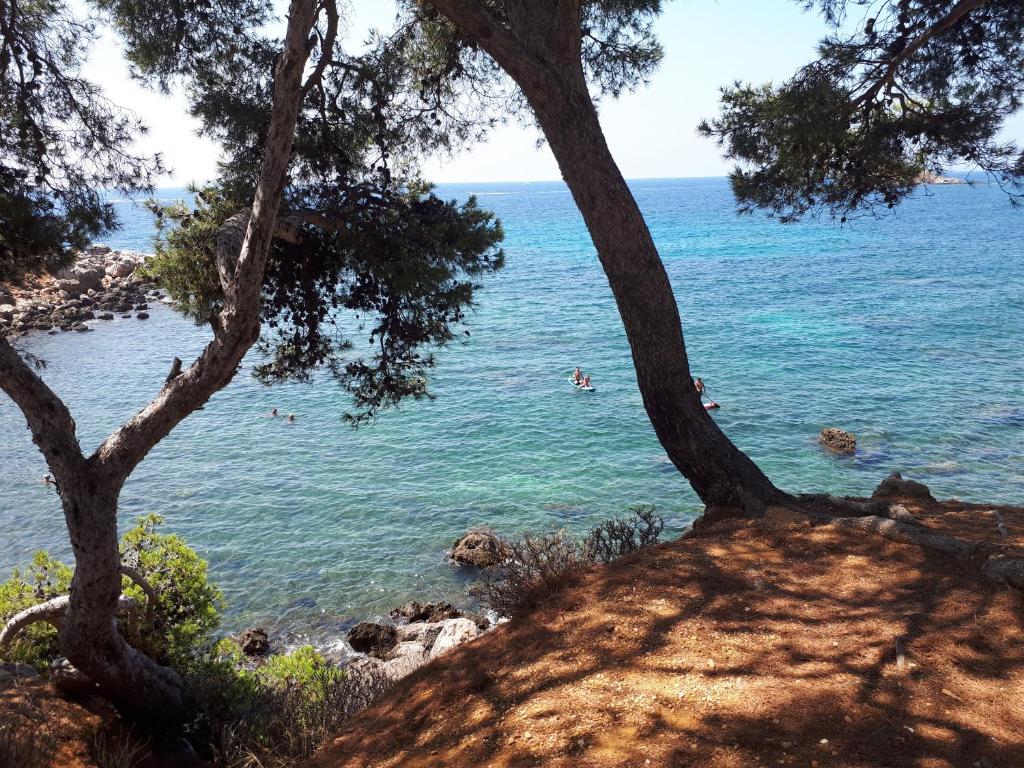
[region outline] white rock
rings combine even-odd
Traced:
[[[407,642],[400,642],[392,651],[389,658],[383,665],[384,672],[391,678],[397,680],[410,674],[429,660],[429,654],[423,643],[412,641]]]
[[[408,624],[396,626],[397,638],[399,642],[408,641],[415,641],[420,642],[429,648],[443,627],[443,622],[416,622]]]
[[[442,628],[430,650],[430,658],[436,658],[460,644],[474,639],[483,633],[471,619],[462,618],[444,620]]]
[[[129,260],[120,260],[110,264],[106,267],[105,271],[108,276],[119,278],[125,277],[133,273],[136,267],[135,263]]]

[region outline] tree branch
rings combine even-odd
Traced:
[[[202,406],[232,379],[245,354],[259,337],[262,282],[290,160],[296,122],[302,99],[302,77],[310,51],[309,36],[316,20],[317,6],[314,0],[291,0],[287,30],[282,52],[277,61],[274,74],[274,101],[260,176],[251,211],[230,218],[218,239],[218,268],[224,291],[224,305],[215,327],[214,337],[197,360],[185,371],[165,384],[158,394],[144,409],[109,436],[96,452],[99,467],[116,481],[123,482],[146,454],[184,418]]]
[[[929,27],[916,38],[911,41],[890,60],[883,76],[878,79],[865,93],[854,101],[853,107],[856,109],[875,96],[884,88],[892,83],[901,65],[935,36],[947,30],[972,11],[986,4],[990,0],[960,0],[947,14]]]
[[[0,337],[0,387],[15,403],[21,410],[27,421],[34,441],[43,454],[58,483],[63,483],[69,475],[81,468],[84,460],[76,435],[76,425],[66,405],[44,382],[21,357],[5,338]]]
[[[326,66],[331,62],[334,43],[336,39],[339,21],[337,6],[335,0],[324,0],[323,4],[327,17],[327,27],[325,35],[320,44],[321,54],[314,69],[302,87],[302,95],[304,98],[311,88],[319,84]]]
[[[507,72],[520,84],[523,79],[533,82],[542,82],[546,74],[546,67],[521,45],[513,33],[488,14],[475,0],[419,0],[420,4],[429,4],[446,17],[474,40]]]
[[[146,615],[148,623],[152,623],[153,616],[158,598],[156,590],[142,574],[142,573],[133,567],[121,564],[121,573],[127,577],[138,586],[140,587],[147,598]]]

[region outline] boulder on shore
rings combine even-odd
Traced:
[[[819,437],[820,442],[827,448],[838,453],[854,453],[856,448],[856,437],[853,433],[834,427],[828,427],[821,430]]]
[[[893,472],[879,484],[872,494],[873,499],[889,499],[893,498],[921,500],[927,502],[932,502],[936,501],[925,484],[916,481],[903,479],[899,472]]]
[[[449,552],[449,557],[455,562],[461,565],[482,568],[498,565],[502,560],[500,539],[496,534],[485,530],[473,530],[466,533],[455,542]]]
[[[411,601],[391,611],[390,615],[393,620],[404,620],[409,623],[425,622],[434,623],[448,619],[465,617],[464,613],[448,602],[441,602],[421,604],[416,601]]]
[[[431,659],[436,658],[460,644],[473,640],[483,633],[474,621],[466,618],[457,618],[446,621],[430,648],[429,653]]]
[[[241,635],[239,640],[239,644],[243,653],[250,656],[264,655],[268,652],[270,647],[268,633],[263,627],[256,627],[245,630]]]
[[[347,638],[349,645],[356,651],[383,659],[398,643],[396,627],[370,622],[360,622],[349,631]]]

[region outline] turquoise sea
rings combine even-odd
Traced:
[[[580,531],[637,503],[654,503],[677,535],[700,510],[698,500],[664,456],[644,413],[616,309],[580,217],[562,183],[443,185],[440,194],[459,199],[472,192],[503,219],[508,267],[481,291],[468,342],[443,350],[431,381],[436,400],[407,404],[354,432],[341,421],[349,402],[331,381],[263,388],[244,373],[156,448],[130,479],[121,498],[122,525],[142,513],[157,512],[210,562],[212,574],[228,594],[228,629],[263,621],[281,631],[323,638],[347,622],[383,612],[406,599],[443,597],[464,602],[468,578],[443,560],[444,549],[468,527],[487,524],[502,532],[558,526]],[[638,180],[633,185],[677,291],[692,365],[722,408],[713,417],[786,490],[865,494],[895,469],[929,484],[937,494],[982,502],[1024,503],[1024,212],[1012,210],[1000,191],[986,186],[940,186],[905,203],[896,216],[839,226],[819,221],[785,226],[760,218],[738,217],[725,179]],[[148,321],[122,320],[100,325],[94,333],[32,336],[25,346],[48,362],[45,378],[73,409],[83,447],[90,449],[157,391],[175,354],[187,361],[201,349],[208,332],[159,305]],[[66,534],[56,494],[39,482],[46,468],[12,402],[0,398],[0,568],[4,573],[42,547],[66,556]],[[146,211],[126,201],[118,205],[125,225],[109,245],[151,251],[152,224]],[[826,424],[851,429],[861,438],[855,458],[834,458],[817,447],[816,434]],[[578,393],[566,383],[566,371],[576,364],[592,374],[596,393]],[[272,406],[298,417],[292,427],[265,416]]]

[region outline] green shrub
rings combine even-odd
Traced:
[[[207,563],[176,534],[160,534],[157,530],[164,520],[160,516],[152,514],[138,519],[135,526],[123,535],[121,545],[122,562],[137,569],[156,591],[158,598],[152,614],[152,626],[143,626],[140,649],[161,663],[181,669],[190,664],[209,643],[212,632],[219,626],[224,601],[221,591],[208,581]],[[147,599],[142,589],[126,577],[123,583],[123,593],[145,604]]]
[[[32,564],[22,569],[15,569],[10,579],[0,585],[0,625],[20,611],[68,592],[72,576],[72,569],[41,551],[35,553]],[[7,647],[2,654],[4,660],[29,664],[40,669],[45,669],[51,659],[59,655],[59,640],[56,630],[48,623],[37,623],[22,631]]]
[[[187,728],[191,741],[218,764],[235,768],[283,768],[299,764],[307,758],[352,715],[369,705],[390,683],[384,676],[366,671],[355,673],[338,668],[326,660],[309,645],[286,654],[273,656],[256,669],[249,669],[237,645],[224,640],[201,665],[196,665],[186,677],[189,709],[194,716]]]
[[[141,614],[146,617],[132,641],[143,651],[162,663],[184,669],[209,644],[211,633],[218,627],[223,603],[221,592],[207,581],[207,564],[178,536],[158,533],[157,529],[163,521],[157,514],[138,519],[135,526],[123,535],[121,545],[122,561],[138,570],[156,591],[158,598],[151,611],[146,595],[140,587],[126,577],[123,581],[124,594],[134,598],[146,608]],[[68,592],[73,570],[44,552],[37,552],[30,567],[15,570],[9,580],[0,585],[0,622],[33,605]],[[37,623],[23,630],[2,654],[5,660],[25,662],[41,669],[60,654],[57,632],[47,624]]]

